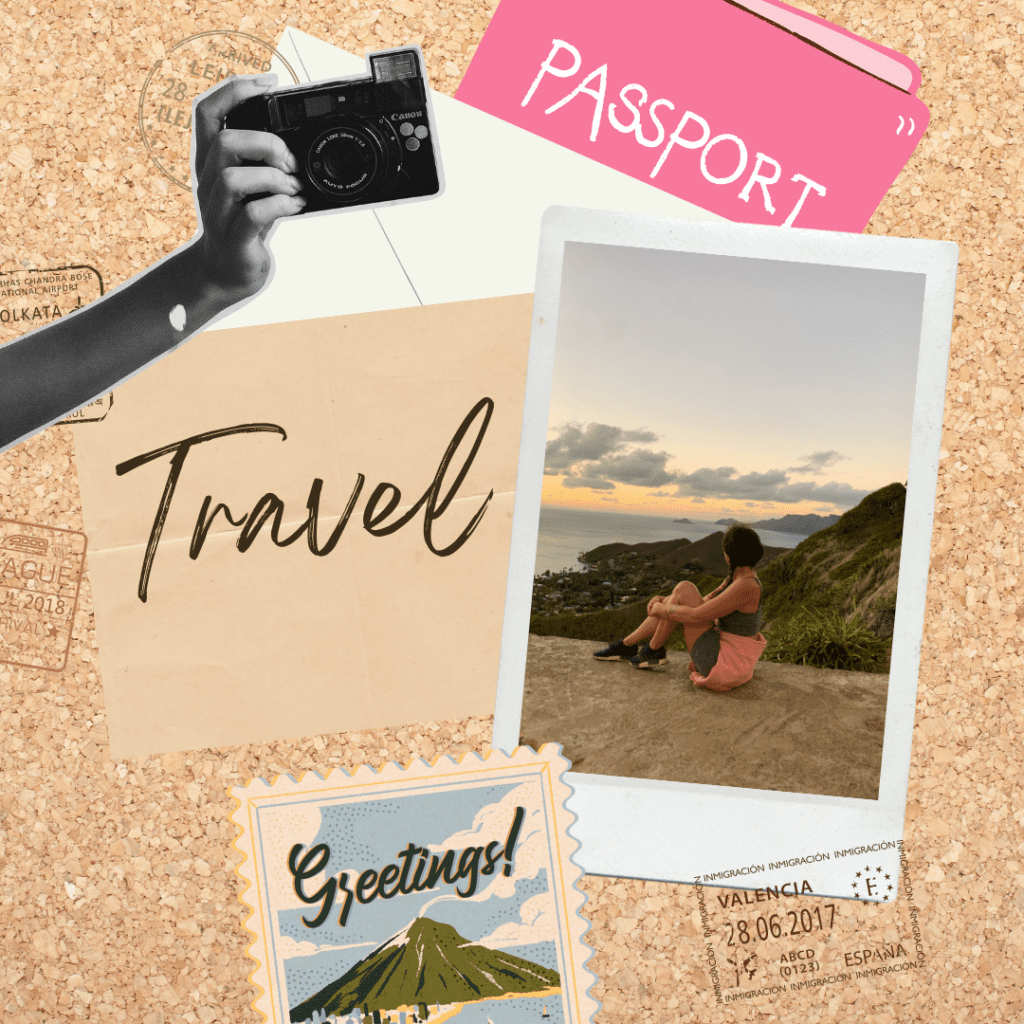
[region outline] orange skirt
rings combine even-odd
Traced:
[[[755,666],[766,646],[767,640],[759,633],[755,636],[741,636],[719,630],[720,650],[718,660],[707,676],[702,676],[695,670],[691,670],[690,677],[695,686],[707,688],[717,692],[725,692],[746,683],[752,678]]]

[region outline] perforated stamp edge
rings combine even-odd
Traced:
[[[495,784],[522,776],[525,768],[542,777],[545,808],[553,820],[551,855],[557,876],[551,880],[552,894],[559,904],[561,925],[557,939],[570,975],[561,982],[569,1011],[568,1024],[590,1024],[601,1005],[589,992],[597,978],[587,965],[594,951],[584,938],[591,925],[580,913],[587,899],[578,884],[583,872],[574,859],[579,845],[568,831],[577,818],[565,805],[573,790],[564,778],[570,762],[561,755],[561,745],[545,744],[536,752],[530,747],[516,747],[511,754],[493,749],[482,756],[472,751],[455,759],[444,754],[427,763],[422,757],[403,766],[391,761],[377,769],[364,765],[351,772],[336,767],[323,776],[317,771],[277,776],[271,781],[256,777],[243,786],[229,788],[228,794],[236,805],[229,816],[240,833],[231,845],[244,857],[234,871],[244,886],[238,898],[249,912],[242,925],[253,938],[246,951],[256,965],[247,978],[258,992],[251,1005],[267,1024],[290,1024],[278,1017],[271,989],[271,965],[267,939],[267,922],[272,909],[266,905],[260,882],[256,844],[251,812],[260,801],[293,796],[297,799],[330,789],[344,799],[344,792],[365,794],[369,786],[394,789],[396,783],[423,790],[423,782],[448,786],[460,776],[477,783],[483,778]]]

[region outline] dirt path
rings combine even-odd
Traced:
[[[554,637],[530,636],[521,734],[523,743],[561,742],[574,770],[589,773],[872,799],[877,800],[888,676],[761,662],[750,682],[724,695],[693,687],[684,671],[689,658],[685,652],[669,652],[669,664],[658,670],[638,671],[627,663],[596,661],[591,654],[602,644]]]

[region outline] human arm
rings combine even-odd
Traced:
[[[0,451],[105,393],[132,374],[176,348],[223,311],[257,293],[268,278],[272,262],[264,241],[276,220],[303,208],[293,156],[279,137],[261,132],[221,131],[224,115],[237,104],[272,87],[274,76],[233,78],[198,101],[194,117],[196,198],[201,229],[195,238],[150,268],[84,308],[0,347]]]
[[[700,606],[671,605],[666,602],[660,602],[655,604],[648,614],[661,615],[681,625],[695,625],[708,624],[759,599],[760,589],[755,579],[748,576],[732,582],[717,596],[705,598]]]

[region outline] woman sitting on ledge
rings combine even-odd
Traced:
[[[765,552],[757,534],[750,526],[735,524],[728,529],[723,540],[723,551],[731,573],[718,588],[702,598],[693,582],[681,581],[669,597],[655,596],[648,604],[648,616],[640,626],[625,638],[595,653],[599,660],[627,660],[639,669],[653,668],[667,662],[666,640],[678,626],[682,626],[691,659],[688,669],[692,683],[722,693],[749,681],[767,642],[760,632],[762,595],[760,582],[754,568]],[[649,637],[649,641],[638,651],[639,641]]]

